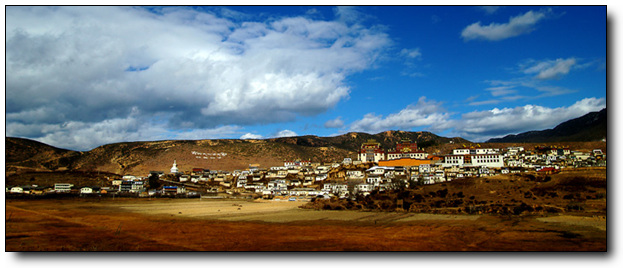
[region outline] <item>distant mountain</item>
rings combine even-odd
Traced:
[[[231,171],[247,168],[250,163],[258,164],[262,167],[281,166],[285,160],[310,160],[314,162],[325,162],[340,161],[346,157],[355,158],[362,143],[374,138],[386,149],[394,148],[396,143],[404,139],[409,139],[418,143],[419,147],[428,148],[450,143],[471,143],[461,138],[444,138],[428,132],[387,131],[376,134],[352,133],[331,137],[303,136],[255,140],[222,139],[218,140],[177,140],[115,143],[101,146],[87,152],[78,152],[56,148],[39,142],[18,138],[6,138],[7,150],[6,173],[24,170],[66,170],[99,171],[121,174],[147,175],[149,171],[161,171],[168,173],[175,159],[181,171],[199,168]]]
[[[508,135],[502,138],[494,138],[487,141],[487,143],[511,143],[516,142],[527,143],[556,142],[569,142],[592,141],[597,141],[607,137],[607,115],[606,108],[605,108],[598,112],[592,112],[580,117],[562,123],[552,129],[537,131],[531,131],[513,135]]]

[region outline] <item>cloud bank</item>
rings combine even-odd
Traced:
[[[528,105],[511,108],[494,109],[482,111],[475,111],[463,114],[459,121],[448,122],[447,126],[452,126],[454,135],[474,141],[485,141],[492,138],[534,130],[539,130],[550,129],[563,122],[572,119],[582,116],[590,112],[598,111],[606,107],[606,98],[585,98],[567,107],[561,107],[553,108],[534,105]]]
[[[382,115],[376,115],[373,113],[366,114],[363,118],[354,122],[350,126],[350,131],[359,131],[373,133],[389,130],[404,129],[406,130],[418,127],[428,126],[435,127],[442,125],[449,119],[450,114],[445,112],[444,111],[440,103],[433,100],[427,101],[425,97],[420,97],[418,101],[415,105],[410,105],[396,113],[385,116],[384,119]]]
[[[552,108],[535,105],[527,105],[510,108],[496,108],[489,110],[468,112],[461,115],[459,119],[450,119],[451,114],[446,111],[441,103],[421,97],[416,105],[411,105],[396,113],[390,114],[384,117],[383,115],[367,114],[361,119],[350,124],[350,131],[358,131],[372,133],[376,133],[389,130],[411,130],[415,128],[422,128],[436,132],[446,131],[451,136],[462,137],[472,141],[481,142],[495,137],[535,130],[540,130],[552,128],[565,121],[579,117],[591,112],[598,111],[606,107],[606,98],[585,98],[569,106]]]
[[[166,138],[216,138],[222,135],[241,135],[240,126],[292,121],[298,116],[312,116],[325,112],[350,95],[350,88],[344,82],[348,75],[369,68],[390,41],[384,32],[357,24],[358,11],[352,8],[337,9],[336,20],[315,20],[301,16],[277,18],[260,22],[242,14],[233,14],[226,9],[199,11],[188,8],[169,7],[153,9],[126,7],[13,7],[6,9],[6,95],[7,135],[29,137],[61,147],[85,150],[108,141]]]

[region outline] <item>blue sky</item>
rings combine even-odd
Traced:
[[[264,138],[294,135],[332,136],[354,131],[373,133],[389,130],[430,131],[439,135],[478,141],[526,131],[551,128],[562,122],[606,107],[606,6],[512,6],[490,7],[466,6],[291,6],[132,7],[6,7],[6,135],[34,139],[62,148],[86,150],[108,143],[127,141],[173,139]]]

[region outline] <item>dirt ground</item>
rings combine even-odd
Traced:
[[[444,215],[394,212],[328,211],[297,208],[304,202],[294,201],[270,201],[179,199],[76,199],[69,200],[6,200],[6,251],[607,251],[606,216],[593,217],[565,215],[539,216]]]

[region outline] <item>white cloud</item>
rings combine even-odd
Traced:
[[[411,49],[407,49],[405,48],[401,50],[400,54],[401,56],[413,59],[420,58],[422,55],[420,51],[420,48]]]
[[[593,63],[579,64],[577,59],[573,57],[566,59],[544,60],[539,61],[530,59],[518,64],[518,67],[512,68],[526,75],[509,80],[489,80],[484,81],[492,86],[484,89],[491,93],[492,99],[476,101],[475,98],[468,100],[469,105],[475,105],[494,104],[522,99],[534,99],[562,95],[576,92],[574,90],[554,85],[550,85],[544,80],[558,79],[567,74],[573,69],[581,69],[592,65]]]
[[[350,131],[361,131],[371,133],[375,133],[388,130],[397,129],[409,130],[415,127],[429,126],[435,128],[440,125],[444,125],[449,118],[449,114],[444,112],[440,103],[433,100],[427,101],[425,97],[420,97],[416,105],[410,105],[404,109],[397,113],[391,114],[385,117],[371,113],[367,114],[361,119],[354,122],[350,125]]]
[[[522,71],[526,74],[536,74],[535,78],[543,80],[553,79],[558,78],[569,73],[571,69],[578,61],[574,58],[562,59],[560,58],[555,60],[546,60],[538,62],[531,62],[531,66],[524,66]]]
[[[72,122],[76,128],[91,129],[98,124],[122,121],[129,117],[133,107],[140,107],[140,114],[134,116],[144,121],[158,121],[165,132],[180,132],[193,128],[201,130],[185,133],[185,137],[199,137],[223,126],[240,126],[290,121],[299,116],[317,115],[335,106],[339,101],[349,97],[350,89],[344,82],[350,74],[370,68],[390,42],[388,36],[377,27],[367,28],[358,24],[350,24],[363,16],[358,10],[349,8],[336,9],[341,20],[314,20],[300,16],[273,18],[265,22],[252,21],[250,16],[227,9],[215,8],[217,12],[203,12],[183,7],[156,8],[155,13],[141,7],[13,7],[6,9],[6,103],[7,129],[14,126],[20,130],[6,129],[10,133],[38,133],[37,138],[54,134],[42,130],[47,126]],[[75,137],[85,144],[65,142],[80,149],[86,147],[88,137]],[[103,141],[120,141],[124,137],[111,133]],[[130,133],[128,127],[117,131]],[[75,131],[76,136],[87,133]]]
[[[462,31],[461,35],[465,41],[480,39],[492,41],[497,41],[529,33],[533,31],[536,24],[547,16],[550,11],[548,10],[541,11],[529,11],[522,15],[510,18],[508,23],[492,23],[483,27],[480,21],[472,24],[468,26]]]
[[[324,123],[324,127],[327,128],[340,128],[344,126],[344,121],[340,118],[342,117],[337,117],[337,118],[330,120],[329,120]]]
[[[426,75],[419,71],[420,67],[415,63],[422,60],[422,54],[420,48],[415,48],[411,49],[403,48],[398,55],[403,58],[403,63],[405,66],[405,70],[401,71],[401,75],[412,77],[422,77]]]
[[[251,133],[247,133],[243,135],[239,138],[242,139],[261,139],[264,137],[261,135]]]
[[[358,23],[366,19],[370,18],[370,16],[363,13],[358,8],[354,6],[339,6],[335,8],[336,17],[337,16],[339,20],[348,23]]]
[[[491,87],[486,89],[486,90],[491,92],[491,95],[495,97],[507,95],[517,93],[517,91],[512,89],[516,86],[502,86],[498,87]]]
[[[484,11],[488,14],[492,14],[496,12],[496,11],[500,9],[500,6],[483,6],[479,7],[479,8]]]
[[[470,112],[462,115],[461,120],[449,122],[448,126],[454,129],[452,133],[472,141],[484,141],[492,138],[534,130],[540,130],[552,128],[565,121],[582,116],[590,112],[598,111],[606,107],[606,102],[605,98],[586,98],[566,107],[551,108],[535,105],[528,105],[511,108],[495,108],[490,110]]]
[[[273,136],[277,138],[282,137],[289,137],[298,136],[297,133],[296,133],[293,131],[285,129],[285,130],[280,131]]]

